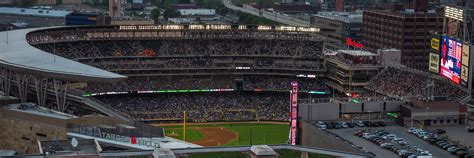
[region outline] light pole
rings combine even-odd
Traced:
[[[371,112],[373,111],[369,110],[368,113],[369,111],[369,119],[368,128],[370,134],[371,131]]]
[[[423,127],[427,128],[426,127],[426,126],[428,118],[428,113],[429,107],[426,107],[425,110],[425,120],[423,122]]]

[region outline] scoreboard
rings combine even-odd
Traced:
[[[440,36],[431,38],[431,44],[429,56],[429,71],[434,73],[438,73],[443,76],[449,79],[456,84],[460,85],[465,88],[469,88],[470,70],[470,57],[471,47],[469,44],[450,38],[447,36]]]
[[[463,44],[462,43],[449,38],[443,35],[442,40],[441,50],[440,59],[441,57],[440,64],[440,73],[441,75],[446,77],[452,81],[457,84],[461,83],[460,79],[461,73],[461,60],[462,48]]]

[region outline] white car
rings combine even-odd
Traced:
[[[364,123],[361,121],[357,121],[356,120],[355,125],[360,127],[364,127]]]
[[[367,139],[371,137],[374,137],[376,135],[369,133],[364,133],[362,137],[365,139]]]
[[[396,138],[396,135],[394,134],[388,134],[388,135],[381,137],[384,139],[389,139],[390,140]]]
[[[327,125],[323,122],[321,121],[319,121],[315,124],[319,127],[317,128],[323,129],[327,129]]]
[[[415,127],[411,127],[408,129],[407,130],[408,133],[412,133],[417,130],[421,130],[420,129]]]
[[[339,122],[339,124],[340,124],[342,128],[349,128],[348,124],[345,122]]]
[[[432,154],[428,151],[423,151],[419,153],[421,154],[419,155],[426,156],[432,156]]]

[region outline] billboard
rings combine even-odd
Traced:
[[[464,46],[463,44],[462,51],[462,58],[461,60],[463,65],[468,66],[469,66],[469,60],[470,46],[466,44]]]
[[[440,56],[441,61],[440,62],[440,73],[441,75],[446,77],[451,80],[456,84],[460,84],[461,68],[461,60],[462,48],[463,44],[460,42],[454,40],[444,36],[442,38],[442,44]]]
[[[290,125],[289,140],[289,144],[294,145],[296,145],[297,129],[298,105],[297,103],[298,99],[298,82],[294,81],[291,82],[290,102]]]
[[[431,41],[431,48],[435,53],[439,52],[440,42],[439,38],[432,38]]]
[[[439,54],[431,53],[429,55],[429,71],[437,73],[439,72]]]
[[[461,85],[467,88],[468,88],[469,78],[469,74],[470,50],[470,46],[466,44],[464,44],[462,48],[462,55],[461,60],[462,64],[461,79]]]

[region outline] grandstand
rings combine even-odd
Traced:
[[[95,26],[50,28],[24,31],[28,43],[42,51],[47,52],[56,59],[64,58],[128,77],[128,79],[119,82],[103,83],[88,79],[71,81],[76,87],[67,90],[70,94],[84,98],[92,99],[96,102],[112,108],[137,120],[146,121],[180,121],[182,111],[188,111],[189,117],[193,122],[261,120],[286,121],[288,97],[281,97],[288,94],[290,81],[298,81],[301,93],[318,94],[322,97],[332,96],[343,97],[347,93],[357,92],[359,99],[380,98],[386,95],[396,97],[407,97],[416,96],[422,90],[406,92],[401,89],[392,94],[393,88],[387,83],[393,69],[383,70],[377,55],[366,51],[353,51],[343,50],[331,53],[323,52],[323,41],[316,36],[317,28],[275,26],[217,25],[158,25],[156,26]],[[442,94],[462,99],[464,95],[460,89],[448,84]],[[446,84],[441,79],[438,84]],[[372,90],[367,93],[364,87]],[[409,83],[393,81],[398,84]],[[348,99],[336,99],[343,102]],[[377,79],[370,79],[377,74]]]
[[[1,43],[3,53],[0,57],[2,91],[7,95],[17,96],[21,103],[32,102],[39,106],[50,108],[62,113],[68,113],[80,118],[92,114],[103,114],[116,117],[126,122],[132,121],[151,123],[180,123],[184,120],[195,123],[238,121],[269,121],[280,125],[282,131],[274,131],[286,137],[290,98],[290,83],[294,81],[298,82],[298,103],[326,103],[335,107],[334,116],[344,113],[365,113],[364,107],[380,105],[374,102],[381,101],[424,97],[425,85],[433,83],[439,87],[433,94],[459,100],[466,98],[465,90],[431,74],[404,68],[383,67],[377,54],[364,51],[342,50],[328,53],[324,48],[324,41],[316,36],[320,29],[304,27],[233,25],[157,25],[155,26],[92,26],[41,28],[9,31],[8,43]],[[206,124],[202,126],[195,126],[193,130],[205,128],[220,131],[230,126],[241,126],[232,124],[210,127]],[[228,131],[228,142],[238,144],[238,132]],[[85,131],[108,127],[92,126],[84,126]],[[398,109],[398,104],[390,104],[390,109]],[[81,138],[90,139],[89,135],[83,133]],[[72,131],[81,135],[82,127],[77,131]],[[335,106],[350,107],[341,110]],[[179,132],[169,134],[179,137]],[[170,131],[182,131],[173,127]],[[362,101],[373,102],[365,105]],[[386,109],[380,108],[381,115]],[[68,126],[68,130],[76,129]],[[263,138],[265,143],[265,130]]]

